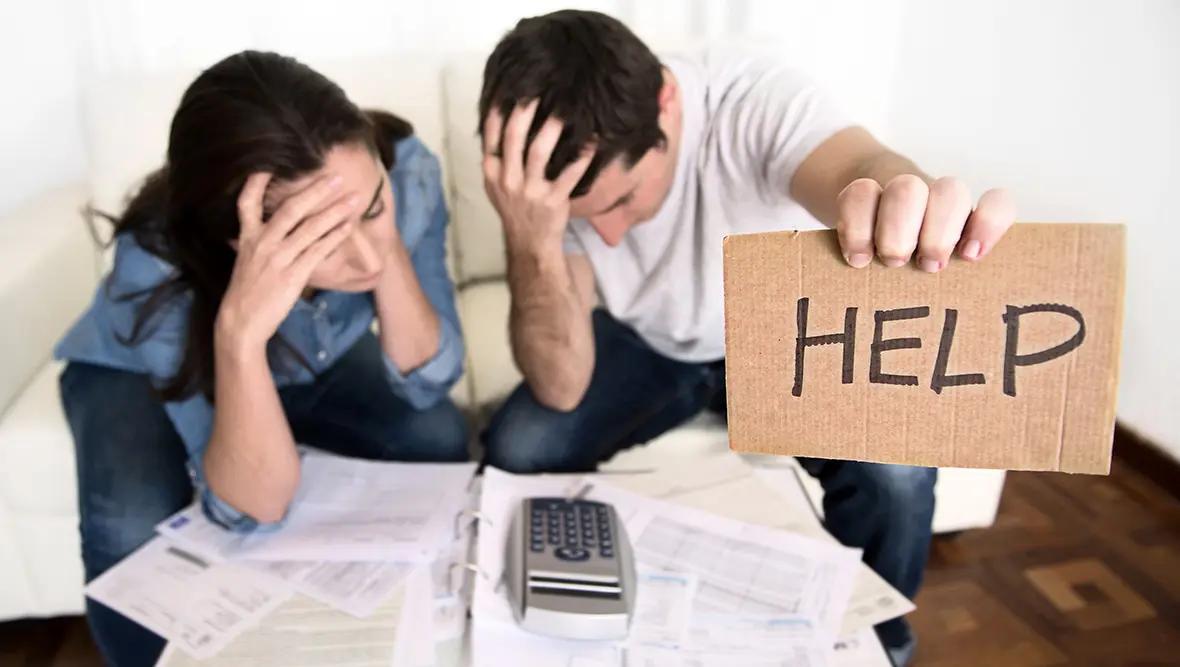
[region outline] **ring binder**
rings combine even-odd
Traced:
[[[491,526],[495,525],[494,521],[489,517],[477,510],[469,509],[465,509],[456,514],[453,523],[453,527],[454,539],[458,540],[461,536],[461,522],[464,517],[470,520],[466,523],[468,527],[478,522],[483,522]]]
[[[489,574],[478,567],[475,563],[467,562],[454,562],[449,565],[448,578],[452,578],[455,570],[458,569],[468,571],[473,573],[480,577],[493,586],[494,592],[499,592],[503,582],[502,576],[494,579]]]

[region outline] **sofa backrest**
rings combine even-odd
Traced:
[[[102,78],[88,86],[84,116],[90,152],[89,178],[94,204],[102,210],[116,213],[146,175],[163,164],[170,122],[185,89],[200,72],[195,70],[146,75]],[[338,83],[359,106],[387,109],[409,119],[426,144],[441,153],[443,142],[442,92],[438,82],[442,62],[438,56],[416,55],[373,57],[358,60],[313,62],[307,63]]]

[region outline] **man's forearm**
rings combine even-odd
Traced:
[[[536,398],[543,404],[556,410],[569,411],[579,404],[589,384],[594,365],[594,345],[588,305],[583,304],[566,259],[559,246],[549,249],[509,250],[508,275],[511,293],[510,332],[515,361]]]
[[[215,410],[213,430],[203,459],[207,481],[216,496],[238,510],[262,522],[275,522],[283,517],[299,483],[299,460],[294,441],[266,360],[265,347],[253,349],[222,338],[215,346]]]

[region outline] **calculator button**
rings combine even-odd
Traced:
[[[539,541],[533,541],[530,545],[531,551],[536,552],[540,552],[544,551],[544,544]]]
[[[574,561],[583,561],[589,559],[591,554],[587,549],[574,546],[565,546],[555,550],[554,555],[561,560]]]
[[[600,551],[600,555],[605,558],[612,558],[614,554],[613,553],[613,549],[603,546]]]

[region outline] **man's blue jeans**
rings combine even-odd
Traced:
[[[61,397],[76,444],[81,538],[86,582],[91,581],[151,538],[156,524],[193,502],[194,491],[187,473],[185,449],[145,375],[71,362],[60,379]],[[369,459],[409,461],[467,461],[467,423],[452,402],[445,401],[426,411],[417,411],[391,392],[377,339],[369,333],[313,384],[283,388],[279,394],[297,442],[346,456]],[[92,632],[106,663],[118,667],[155,664],[165,640],[104,606],[87,599],[87,613]]]
[[[599,309],[593,313],[596,364],[588,391],[579,406],[570,412],[555,411],[539,404],[525,384],[518,387],[494,416],[484,436],[488,465],[518,473],[590,471],[618,451],[649,440],[682,423],[709,407],[724,408],[724,362],[684,363],[657,354],[632,330]],[[830,460],[800,458],[800,464],[823,484],[826,528],[844,544],[863,549],[865,562],[902,593],[913,599],[920,585],[930,546],[936,469],[928,468]],[[876,628],[886,646],[901,646],[911,639],[906,623],[898,618]]]

